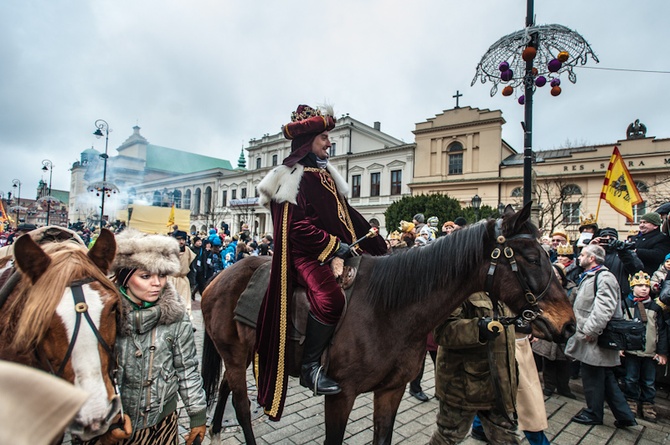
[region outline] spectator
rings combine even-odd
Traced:
[[[614,375],[613,368],[620,364],[619,351],[602,348],[597,343],[598,336],[613,317],[621,318],[620,291],[616,278],[603,264],[605,260],[605,250],[596,244],[590,244],[583,249],[579,257],[580,265],[586,270],[582,275],[573,306],[577,325],[577,332],[568,340],[565,352],[567,356],[580,361],[583,386],[587,407],[571,418],[574,422],[587,425],[602,425],[604,415],[604,402],[607,402],[616,419],[614,424],[618,428],[626,428],[637,424]]]
[[[664,262],[660,265],[651,278],[651,291],[653,295],[659,295],[662,286],[666,281],[668,277],[668,273],[670,272],[670,252],[665,258]]]
[[[563,245],[570,244],[568,235],[565,231],[561,230],[555,230],[551,235],[551,248],[549,252],[551,263],[555,262],[557,258],[557,249],[559,245]]]
[[[444,223],[442,227],[442,231],[445,235],[449,235],[451,233],[455,230],[455,223],[452,221],[448,221]]]
[[[665,236],[670,236],[670,226],[668,220],[668,214],[670,211],[670,202],[666,202],[657,208],[655,212],[660,215],[663,222],[660,230],[662,234],[667,235]]]
[[[639,228],[640,232],[636,240],[635,246],[635,250],[638,256],[644,265],[643,269],[647,274],[651,276],[663,261],[665,257],[670,251],[670,238],[662,234],[659,229],[662,224],[661,216],[653,211],[644,215],[640,219]]]
[[[636,318],[641,320],[645,323],[646,329],[645,349],[641,351],[625,351],[625,365],[626,371],[623,390],[632,412],[651,422],[656,422],[655,398],[656,392],[655,384],[656,374],[656,364],[665,365],[667,361],[668,347],[667,327],[663,317],[663,311],[659,305],[654,302],[650,296],[650,277],[644,271],[640,271],[630,277],[631,294],[624,300],[627,308],[626,315],[631,315],[626,318]]]
[[[607,227],[600,230],[595,238],[592,239],[591,244],[598,245],[605,249],[606,254],[604,264],[610,272],[614,274],[621,290],[621,298],[622,300],[629,295],[630,291],[628,277],[644,267],[642,262],[633,249],[634,244],[620,241],[618,239],[618,231],[612,227]]]
[[[466,227],[467,225],[467,221],[464,217],[460,216],[454,220],[455,229],[453,230],[458,230]]]
[[[570,244],[559,244],[556,249],[557,260],[555,262],[563,266],[563,272],[566,276],[568,280],[573,282],[577,280],[582,271],[574,259],[574,247]]]

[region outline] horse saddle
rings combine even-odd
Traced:
[[[262,302],[269,286],[271,267],[271,260],[258,267],[252,276],[246,288],[240,296],[234,311],[234,320],[256,329],[256,323]],[[306,290],[301,286],[294,286],[292,300],[290,305],[291,311],[289,315],[289,339],[303,344],[309,311],[309,304],[306,294]],[[345,309],[350,298],[361,257],[360,256],[347,259],[341,276],[336,279],[341,287],[345,296]]]

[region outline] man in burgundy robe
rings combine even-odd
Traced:
[[[264,178],[258,186],[261,204],[271,209],[273,221],[275,246],[270,283],[258,319],[255,361],[259,394],[258,400],[272,420],[280,420],[287,389],[286,356],[287,324],[292,288],[295,284],[305,287],[310,306],[301,371],[300,384],[313,390],[317,396],[340,393],[340,386],[321,372],[320,358],[331,338],[344,307],[344,295],[336,280],[328,262],[335,257],[343,258],[349,255],[351,244],[369,231],[372,226],[345,200],[348,189],[346,182],[328,162],[328,151],[331,147],[328,132],[335,127],[335,118],[331,115],[301,104],[292,115],[292,122],[283,127],[284,136],[292,141],[290,155]],[[365,252],[375,255],[382,255],[387,251],[382,237],[371,237],[354,247],[359,253]]]

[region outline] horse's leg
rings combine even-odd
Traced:
[[[342,392],[340,394],[325,396],[325,411],[326,433],[325,445],[342,445],[347,422],[357,395],[348,395]]]
[[[404,387],[401,388],[382,390],[375,392],[374,397],[374,409],[373,418],[374,426],[373,445],[390,445],[392,437],[394,423],[398,408],[404,393]]]
[[[230,393],[230,386],[225,372],[219,387],[218,398],[212,422],[212,435],[219,434],[221,430],[224,412],[228,397]]]
[[[253,343],[249,343],[255,331],[249,328],[238,326],[244,334],[240,336],[240,343],[231,348],[229,352],[224,358],[224,363],[226,367],[226,379],[229,383],[232,392],[233,404],[235,409],[236,417],[244,433],[246,445],[255,445],[256,443],[251,424],[251,412],[246,377],[246,370],[251,361],[252,354],[251,353]]]

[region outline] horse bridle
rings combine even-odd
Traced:
[[[92,278],[85,279],[72,282],[69,286],[72,292],[74,303],[74,308],[76,315],[75,324],[71,338],[65,355],[57,371],[53,367],[40,348],[36,348],[38,362],[42,363],[46,362],[49,372],[57,377],[61,377],[69,360],[70,360],[80,329],[82,316],[84,317],[99,343],[109,356],[108,375],[113,383],[115,392],[119,395],[119,392],[116,375],[117,371],[116,360],[113,347],[108,344],[102,336],[92,319],[88,311],[88,306],[81,286],[94,281]]]
[[[491,260],[487,274],[485,285],[485,291],[493,303],[493,309],[494,315],[493,319],[489,324],[488,329],[492,331],[496,327],[499,331],[503,331],[503,326],[514,325],[518,327],[526,327],[531,322],[541,315],[542,311],[539,306],[539,302],[547,293],[552,281],[551,275],[543,291],[537,297],[532,291],[520,270],[516,260],[514,251],[511,247],[507,245],[507,241],[517,239],[525,239],[537,242],[536,238],[529,234],[518,234],[506,238],[502,232],[502,219],[498,219],[495,224],[496,247],[492,251],[490,255]],[[501,254],[506,258],[512,270],[515,274],[523,291],[526,302],[519,315],[515,317],[499,317],[498,310],[499,304],[499,300],[492,290],[494,276]]]

